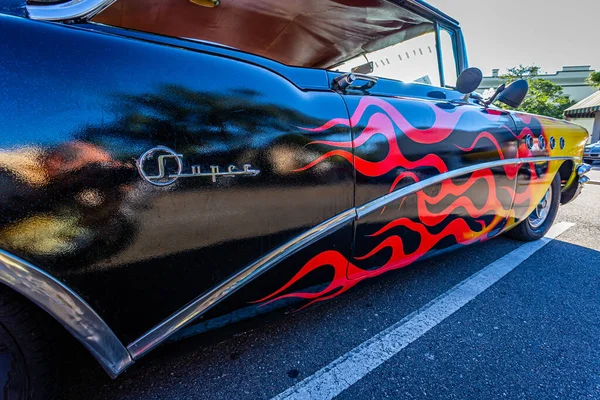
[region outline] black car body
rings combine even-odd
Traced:
[[[190,323],[231,314],[234,321],[295,300],[298,308],[337,296],[360,282],[427,257],[494,237],[528,220],[558,175],[563,193],[578,191],[585,130],[566,122],[497,109],[447,87],[468,64],[459,23],[419,0],[306,2],[309,13],[281,5],[272,8],[245,0],[243,10],[224,0],[215,8],[203,8],[188,2],[166,2],[181,19],[164,25],[165,12],[139,1],[118,2],[95,0],[54,4],[11,0],[0,8],[1,65],[0,206],[0,280],[59,320],[96,358],[112,377]],[[432,37],[435,43],[397,53],[398,62],[434,54],[434,72],[415,77],[418,83],[358,75],[342,88],[343,62],[398,42]],[[219,18],[207,16],[203,24],[189,22],[211,12],[223,12]],[[391,62],[384,58],[370,60],[382,69]],[[276,25],[293,14],[291,25]],[[333,24],[332,15],[351,24]],[[268,26],[284,26],[276,36]],[[450,51],[443,52],[443,34]]]

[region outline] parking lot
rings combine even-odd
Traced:
[[[503,237],[396,271],[357,287],[345,295],[298,312],[269,314],[261,324],[249,321],[164,346],[133,366],[113,382],[87,357],[68,361],[66,377],[61,399],[250,399],[329,397],[337,396],[342,399],[399,398],[600,398],[600,225],[600,164],[596,163],[590,175],[592,181],[576,201],[561,208],[553,232],[557,237],[526,245]]]

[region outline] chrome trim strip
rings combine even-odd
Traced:
[[[285,244],[274,250],[190,303],[153,328],[126,347],[135,361],[165,340],[171,335],[252,280],[269,270],[281,261],[323,237],[336,231],[349,222],[363,218],[378,209],[405,196],[415,193],[430,185],[440,183],[445,180],[458,177],[482,169],[513,164],[566,160],[574,159],[574,157],[539,157],[535,158],[520,158],[487,162],[447,172],[400,189],[357,208],[350,209],[314,227]]]
[[[376,199],[357,208],[357,218],[360,219],[372,213],[378,209],[387,205],[404,197],[415,193],[429,186],[440,183],[446,180],[475,172],[482,169],[504,166],[514,164],[521,164],[535,162],[542,162],[563,160],[563,161],[576,159],[573,157],[534,157],[530,158],[521,158],[492,161],[474,165],[450,171],[424,180],[400,189]]]
[[[133,362],[133,360],[125,347],[102,319],[83,299],[61,282],[29,263],[0,249],[0,282],[20,293],[45,310],[57,320],[77,339],[88,349],[110,376],[114,378]]]
[[[195,300],[165,320],[129,345],[127,348],[134,359],[138,359],[188,323],[251,281],[270,269],[281,261],[318,240],[336,231],[356,218],[356,209],[352,208],[314,227],[264,256]]]
[[[50,21],[65,21],[77,19],[89,19],[102,11],[117,0],[72,0],[59,4],[37,5],[28,5],[26,6],[30,19]]]

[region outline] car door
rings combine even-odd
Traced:
[[[351,141],[351,129],[340,125],[324,132],[310,129],[340,116],[348,118],[343,98],[328,88],[327,71],[294,68],[224,47],[115,30],[102,26],[86,29],[2,16],[3,58],[19,61],[2,64],[0,86],[5,99],[0,114],[4,129],[0,138],[2,179],[5,184],[0,241],[0,248],[39,266],[67,284],[96,309],[124,343],[131,342],[198,297],[275,251],[282,261],[261,280],[257,280],[237,306],[245,306],[279,287],[323,247],[349,255],[352,237],[351,216],[341,220],[335,218],[354,207],[354,171],[351,163],[338,157],[309,170],[302,167],[323,155],[329,148],[308,145],[321,140]],[[300,287],[317,284],[321,278],[313,275]],[[338,224],[311,231],[332,218]]]

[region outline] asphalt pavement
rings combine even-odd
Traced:
[[[321,393],[335,393],[339,399],[405,398],[410,399],[488,399],[492,398],[523,399],[600,399],[600,166],[597,162],[589,176],[594,183],[587,185],[579,198],[560,209],[556,225],[562,230],[554,240],[548,240],[536,251],[520,242],[501,237],[440,257],[418,263],[357,286],[345,295],[294,313],[272,313],[258,321],[248,321],[163,346],[135,364],[119,378],[112,380],[87,356],[67,360],[65,381],[59,398],[72,399],[269,399],[283,394],[298,398],[302,388],[310,384]],[[460,283],[484,276],[489,285],[467,293],[466,300],[450,312],[445,303]],[[488,270],[505,262],[508,257],[512,267],[490,281]],[[399,328],[406,345],[395,347],[389,340],[389,331]],[[356,355],[360,350],[368,356],[366,363],[377,361],[367,370]],[[442,310],[435,318],[423,317],[433,304]],[[401,330],[416,319],[421,318],[409,334]],[[354,360],[347,369],[340,369],[340,361]]]

